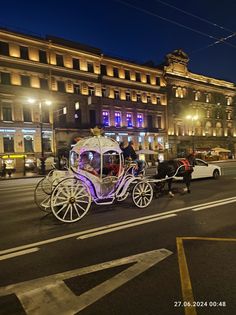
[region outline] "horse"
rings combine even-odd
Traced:
[[[172,191],[172,186],[173,178],[174,174],[177,177],[183,177],[183,182],[185,183],[186,187],[185,192],[186,190],[189,194],[191,192],[190,189],[190,185],[192,176],[191,175],[193,171],[193,169],[195,165],[195,159],[193,155],[192,154],[184,158],[180,159],[164,160],[165,161],[159,163],[157,169],[157,174],[153,177],[156,179],[165,179],[166,177],[170,177],[170,178],[166,180],[168,184],[168,189],[169,195],[173,197],[174,195]],[[165,185],[165,181],[160,181],[155,184],[157,192],[159,192],[159,193],[163,191]]]

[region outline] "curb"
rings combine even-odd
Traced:
[[[44,175],[36,175],[34,176],[24,176],[14,177],[0,178],[0,182],[3,181],[11,180],[24,179],[40,178],[46,176]]]

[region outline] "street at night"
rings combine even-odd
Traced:
[[[211,314],[233,315],[236,308],[235,299],[235,265],[236,253],[235,204],[236,162],[220,162],[224,175],[218,180],[210,179],[196,180],[191,183],[191,194],[181,194],[183,183],[174,183],[175,197],[171,198],[166,194],[152,201],[148,208],[140,209],[134,206],[131,199],[109,206],[99,206],[93,204],[89,212],[81,221],[71,224],[59,223],[51,213],[47,214],[39,210],[34,203],[33,194],[38,178],[6,180],[0,181],[1,203],[0,219],[1,236],[0,314],[12,315],[25,314],[118,314],[159,314],[163,315],[182,314],[196,315]]]

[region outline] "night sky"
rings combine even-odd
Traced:
[[[162,63],[167,53],[180,48],[184,50],[190,57],[189,70],[193,72],[231,81],[236,83],[236,32],[236,16],[236,0],[147,0],[98,0],[82,1],[78,0],[64,1],[55,0],[27,1],[12,0],[1,2],[0,26],[18,31],[40,36],[53,35],[99,48],[106,54],[141,63],[151,60],[156,64]],[[218,40],[231,36],[226,42],[229,44],[220,43],[209,46]]]

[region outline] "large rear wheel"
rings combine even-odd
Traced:
[[[57,219],[63,222],[72,223],[77,221],[83,218],[88,211],[90,207],[92,199],[90,192],[88,188],[84,183],[79,180],[75,178],[68,178],[59,182],[57,186],[53,190],[51,198],[51,208],[52,212]]]

